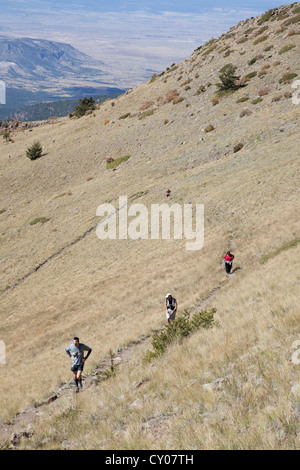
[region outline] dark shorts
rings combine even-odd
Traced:
[[[230,273],[232,268],[232,263],[225,262],[225,267],[226,273]]]
[[[75,365],[71,367],[71,371],[74,372],[79,371],[83,371],[84,366],[84,362],[78,365]]]

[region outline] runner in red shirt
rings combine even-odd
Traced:
[[[230,274],[232,267],[232,262],[234,258],[234,255],[230,253],[230,251],[229,250],[223,258],[224,262],[224,266],[227,274]]]

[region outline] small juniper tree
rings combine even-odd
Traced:
[[[34,160],[40,158],[42,155],[43,150],[40,142],[36,141],[33,145],[26,150],[26,155],[29,159]]]
[[[10,139],[10,132],[6,131],[3,135],[3,140],[4,138],[7,143]]]
[[[221,82],[222,83],[217,83],[217,86],[219,90],[220,91],[218,92],[235,90],[241,87],[241,86],[240,82],[239,84],[240,76],[235,75],[237,67],[232,64],[228,64],[227,66],[223,67],[220,71],[219,78]]]

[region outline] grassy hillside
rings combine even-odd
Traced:
[[[147,364],[142,360],[152,342],[138,344],[133,354],[121,361],[114,376],[97,383],[79,395],[68,393],[50,405],[41,407],[33,423],[28,422],[35,435],[21,443],[26,448],[170,449],[208,449],[299,448],[299,366],[291,362],[293,342],[299,337],[299,165],[299,106],[292,101],[292,83],[299,75],[300,2],[241,23],[219,38],[198,49],[187,59],[118,98],[104,103],[94,113],[76,120],[62,118],[38,127],[14,133],[13,142],[0,142],[2,195],[1,202],[1,316],[0,339],[6,342],[7,364],[1,366],[2,379],[1,396],[2,442],[13,428],[5,424],[18,412],[41,402],[63,382],[71,380],[70,364],[64,350],[75,335],[94,349],[84,371],[91,374],[111,348],[115,353],[165,325],[164,295],[171,291],[179,303],[178,316],[186,309],[195,311],[215,306],[217,323],[213,328],[199,331],[169,347],[163,356]],[[96,236],[96,208],[107,201],[118,207],[119,196],[127,196],[130,201],[150,205],[156,203],[203,203],[205,207],[205,247],[199,252],[186,251],[185,240],[99,240]],[[220,69],[232,63],[244,86],[231,93],[217,95]],[[222,269],[221,260],[228,248],[235,254],[234,274],[228,278]],[[26,150],[36,139],[42,143],[46,155],[35,161],[26,158]],[[128,157],[113,170],[106,167],[108,158]],[[164,194],[168,188],[172,191],[170,201]],[[30,223],[42,217],[44,222]]]

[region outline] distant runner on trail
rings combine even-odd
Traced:
[[[227,274],[230,274],[232,267],[232,262],[234,258],[234,255],[229,252],[231,251],[227,251],[226,255],[223,257],[225,270]]]
[[[76,388],[76,393],[80,392],[79,391],[79,384],[82,389],[82,377],[81,377],[85,362],[91,353],[92,349],[84,344],[79,342],[79,338],[74,336],[73,344],[69,345],[65,350],[72,359],[72,365],[71,370],[74,374],[74,381]],[[84,357],[83,355],[84,351],[87,351],[87,355]]]
[[[171,320],[175,320],[176,313],[177,309],[177,302],[175,298],[174,297],[173,298],[171,293],[168,293],[165,298],[166,313],[166,317],[169,324]]]

